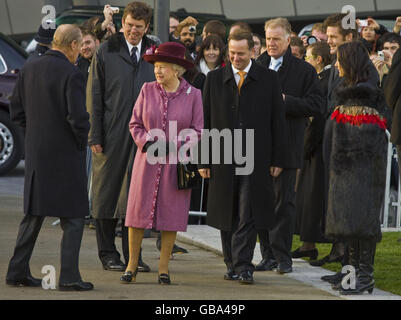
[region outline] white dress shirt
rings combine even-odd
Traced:
[[[142,39],[139,44],[136,46],[134,47],[137,47],[136,56],[137,54],[137,61],[139,62],[141,56],[140,56],[142,44]],[[132,49],[134,46],[131,44],[126,40],[127,45],[127,47],[128,45],[129,55],[131,55]]]
[[[236,83],[238,86],[238,84],[240,80],[240,75],[237,73],[240,71],[242,71],[237,69],[232,65],[231,64],[233,72]],[[248,73],[250,69],[252,64],[252,60],[250,60],[249,64],[247,66],[243,71],[246,72],[244,79],[246,79]]]
[[[281,66],[283,62],[283,56],[279,57],[281,58],[276,59],[272,57],[271,56],[270,66],[269,64],[269,69],[276,71],[278,71],[278,70]]]

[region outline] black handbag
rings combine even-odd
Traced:
[[[177,176],[178,188],[179,190],[188,189],[194,188],[200,186],[201,181],[201,177],[198,171],[197,165],[189,163],[185,164],[178,162],[177,167]]]

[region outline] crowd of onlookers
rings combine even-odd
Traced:
[[[246,22],[240,21],[228,26],[217,20],[209,20],[199,31],[197,19],[189,16],[181,21],[171,15],[169,41],[163,44],[149,29],[152,10],[146,3],[134,2],[126,6],[120,31],[113,24],[114,9],[106,4],[103,17],[90,18],[79,26],[66,25],[55,30],[39,29],[37,48],[29,59],[41,59],[42,63],[30,63],[22,72],[12,100],[12,118],[25,127],[24,94],[33,88],[24,86],[24,77],[29,77],[47,61],[55,69],[65,69],[65,91],[75,98],[73,106],[81,104],[89,113],[90,126],[84,110],[69,114],[67,120],[80,141],[89,136],[86,157],[90,209],[95,219],[99,257],[105,270],[125,272],[120,280],[123,284],[132,282],[138,271],[147,272],[151,268],[142,260],[141,243],[146,228],[161,230],[157,246],[161,252],[158,283],[170,284],[168,264],[172,252],[187,252],[174,244],[176,232],[186,230],[188,207],[200,202],[201,190],[178,190],[172,181],[178,170],[169,164],[163,167],[147,163],[145,155],[155,141],[148,140],[150,129],[162,127],[166,131],[168,112],[194,130],[198,140],[202,128],[256,129],[258,142],[255,149],[255,171],[247,176],[234,176],[230,166],[198,165],[199,173],[206,181],[204,190],[208,197],[208,224],[221,230],[224,259],[228,270],[223,278],[253,284],[253,271],[277,270],[280,274],[292,272],[292,258],[309,257],[311,265],[320,266],[328,262],[338,262],[355,267],[358,277],[356,287],[349,289],[342,286],[343,272],[321,278],[345,294],[360,294],[374,289],[373,267],[376,244],[381,239],[379,215],[383,201],[387,144],[384,129],[392,130],[391,141],[399,147],[397,107],[399,90],[393,59],[399,64],[401,17],[397,17],[393,30],[389,31],[372,18],[357,20],[354,28],[346,29],[343,25],[344,14],[331,15],[321,23],[314,24],[308,36],[297,37],[286,18],[269,19],[264,26],[265,36],[257,35]],[[37,178],[41,173],[32,172],[25,191],[27,218],[23,220],[14,256],[10,264],[10,276],[20,254],[27,265],[43,219],[31,219],[32,201],[39,209],[47,205],[42,199],[44,192],[28,194],[33,185],[45,188]],[[77,263],[80,243],[74,241],[74,268],[76,282],[66,280],[64,290],[90,290],[94,287],[80,279]],[[256,267],[251,263],[257,234],[261,245],[262,260]],[[315,245],[320,242],[333,243],[330,254],[320,259]],[[8,279],[9,283],[39,285],[25,269],[26,279]],[[123,263],[115,245],[116,227],[122,239]],[[302,245],[291,253],[293,234],[300,234]],[[61,56],[79,67],[82,77],[77,76]],[[75,221],[77,237],[83,231],[79,221]],[[60,106],[71,102],[60,93]],[[27,135],[35,138],[39,132],[29,128]],[[81,82],[86,85],[86,101],[83,105],[84,87],[78,87]],[[38,91],[47,89],[44,79]],[[27,250],[22,248],[24,241],[31,243]],[[76,81],[70,81],[68,72],[74,74]],[[74,151],[77,159],[83,160],[82,154]],[[27,116],[37,121],[28,108]],[[166,141],[166,149],[171,148],[171,141]],[[71,134],[63,137],[71,143]],[[67,229],[68,218],[61,223]],[[24,232],[32,232],[27,239]],[[242,168],[238,162],[233,167]],[[185,107],[192,106],[191,113]]]

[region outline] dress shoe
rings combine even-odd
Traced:
[[[308,263],[312,266],[315,266],[320,267],[327,263],[331,263],[340,262],[342,261],[344,256],[343,255],[341,256],[333,257],[329,255],[328,255],[320,259],[315,261],[311,261]]]
[[[374,280],[371,281],[367,283],[360,283],[358,280],[354,289],[345,289],[341,288],[340,290],[340,294],[343,295],[360,295],[364,293],[364,291],[368,291],[368,293],[372,295],[375,284]]]
[[[241,272],[239,276],[239,282],[242,284],[253,284],[254,282],[253,276],[251,272],[249,271],[243,271],[245,272]]]
[[[321,280],[328,282],[331,284],[336,284],[341,283],[342,280],[345,274],[341,273],[342,272],[337,272],[337,273],[333,275],[329,275],[323,276],[322,275]]]
[[[171,284],[171,283],[170,279],[169,274],[161,273],[163,274],[159,274],[158,279],[158,283],[163,285],[167,285]]]
[[[277,268],[277,264],[276,260],[272,259],[263,259],[260,263],[256,265],[255,270],[256,271],[271,271]]]
[[[235,271],[231,269],[229,269],[228,268],[227,273],[224,274],[224,279],[227,280],[239,280],[239,275],[235,273]]]
[[[130,271],[125,271],[123,275],[121,276],[120,281],[121,283],[126,284],[132,283],[133,278],[135,278],[137,273],[137,271],[134,272]]]
[[[292,266],[284,264],[279,264],[276,271],[280,274],[284,274],[293,272]]]
[[[293,251],[292,254],[292,258],[296,258],[309,257],[311,261],[312,260],[316,260],[318,256],[318,251],[316,248],[309,250],[301,250],[300,246],[299,248]]]
[[[85,282],[81,280],[81,281],[70,283],[63,283],[65,284],[60,283],[59,286],[59,290],[62,291],[86,291],[93,290],[94,288],[93,284],[89,282]]]
[[[112,271],[124,271],[126,267],[122,261],[108,260],[104,265],[103,263],[103,267],[105,270]]]
[[[28,276],[24,279],[14,280],[10,279],[6,279],[6,284],[10,286],[17,286],[36,287],[41,287],[42,285],[42,280],[40,279],[33,278],[32,276]]]
[[[149,266],[141,260],[138,261],[137,271],[140,272],[150,272],[151,270]]]

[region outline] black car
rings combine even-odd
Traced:
[[[14,88],[17,78],[19,70],[21,69],[27,58],[28,54],[11,39],[0,33],[0,175],[12,170],[24,156],[24,130],[12,123],[10,119],[9,110],[10,97]]]

